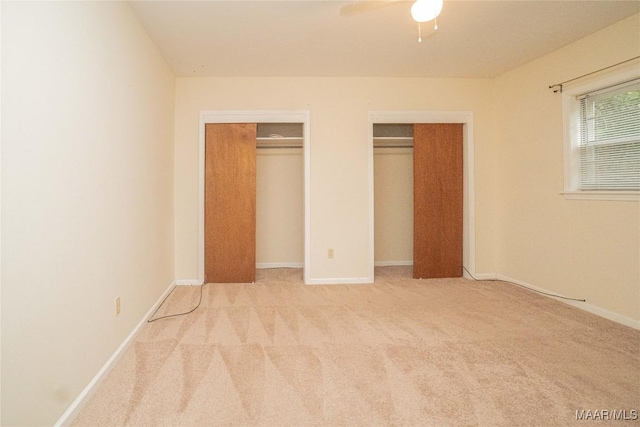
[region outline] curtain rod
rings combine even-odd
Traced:
[[[563,85],[574,81],[606,70],[623,64],[629,62],[640,59],[640,56],[637,56],[626,60],[612,65],[580,76],[564,81],[560,83],[549,85],[549,89],[554,89],[553,92],[555,93],[559,92],[562,93],[563,89]]]

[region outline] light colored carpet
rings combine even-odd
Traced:
[[[640,408],[640,332],[502,282],[474,282],[462,279],[411,280],[409,267],[378,267],[374,285],[303,286],[301,269],[259,270],[256,284],[209,284],[204,287],[201,307],[189,315],[146,324],[72,424],[82,426],[347,425],[377,426],[400,425],[425,426],[520,426],[611,425],[611,421],[576,421],[576,410],[624,410],[627,418]],[[156,316],[188,310],[198,303],[200,287],[178,287]],[[638,425],[638,421],[626,421],[624,425]]]

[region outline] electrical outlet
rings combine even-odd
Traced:
[[[328,259],[334,259],[334,249],[331,248],[327,250],[327,255]]]
[[[115,300],[115,316],[117,316],[119,315],[121,310],[120,298],[118,295]]]

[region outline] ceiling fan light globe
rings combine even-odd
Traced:
[[[440,13],[442,9],[443,5],[443,0],[416,0],[411,9],[411,14],[414,20],[418,22],[425,22],[430,21],[436,18]]]

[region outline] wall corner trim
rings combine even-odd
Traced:
[[[107,361],[88,384],[71,404],[54,425],[54,427],[69,426],[77,416],[84,405],[100,383],[113,368],[128,346],[153,312],[157,308],[176,285],[176,281],[173,281],[162,294],[124,340]]]

